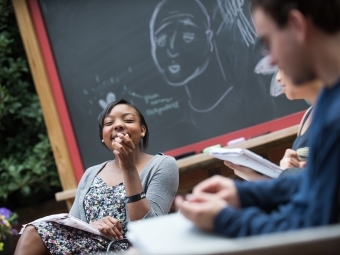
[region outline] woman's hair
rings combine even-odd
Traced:
[[[108,115],[110,112],[116,105],[123,104],[127,105],[135,109],[138,114],[141,126],[145,126],[146,130],[145,134],[140,144],[140,146],[144,151],[147,148],[149,140],[149,132],[147,124],[144,117],[140,111],[134,106],[131,103],[124,99],[119,99],[121,100],[114,101],[108,104],[104,110],[99,114],[98,119],[98,128],[100,140],[104,139],[103,138],[102,132],[103,128],[104,120]]]
[[[257,7],[261,8],[272,17],[280,28],[284,27],[287,23],[290,10],[295,9],[300,11],[304,15],[311,18],[316,27],[320,29],[329,34],[334,34],[340,31],[340,24],[339,20],[340,14],[340,0],[251,0],[251,6],[252,10],[256,9]]]

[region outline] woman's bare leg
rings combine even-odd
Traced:
[[[33,226],[27,226],[24,231],[19,240],[16,247],[14,255],[45,255],[49,254],[50,255],[50,253],[43,242],[40,236],[36,230]]]

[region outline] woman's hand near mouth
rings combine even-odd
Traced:
[[[114,139],[112,143],[113,147],[113,153],[114,153],[119,165],[121,169],[127,171],[131,170],[135,170],[135,146],[130,138],[128,134],[122,135],[124,134],[118,133],[116,137]]]

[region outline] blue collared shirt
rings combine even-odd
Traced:
[[[271,181],[249,182],[236,182],[242,209],[236,209],[232,207],[225,207],[216,217],[214,223],[214,232],[231,237],[238,237],[285,231],[337,223],[340,212],[339,206],[340,188],[340,81],[335,86],[323,90],[320,95],[315,108],[309,135],[309,146],[311,150],[307,169],[301,173],[281,179]]]

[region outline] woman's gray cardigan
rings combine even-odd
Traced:
[[[170,210],[173,201],[177,192],[179,181],[179,173],[176,161],[172,156],[155,155],[147,164],[140,174],[141,183],[147,198],[151,206],[149,212],[143,217],[146,218],[167,214]],[[87,222],[84,209],[83,203],[85,196],[92,184],[95,177],[108,161],[101,164],[91,167],[86,170],[79,183],[73,205],[70,211],[71,215]],[[127,217],[128,219],[128,212]]]

